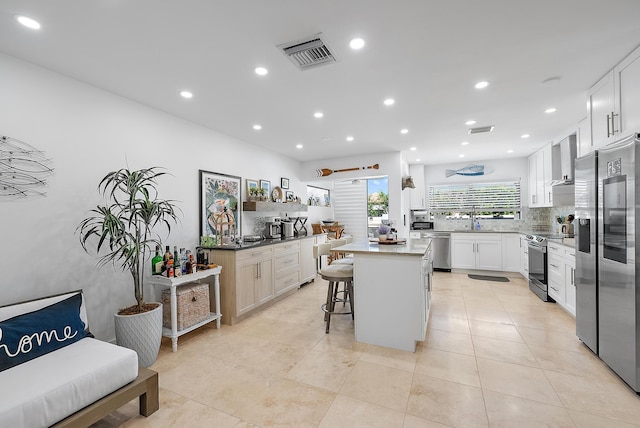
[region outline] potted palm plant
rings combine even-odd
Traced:
[[[162,305],[158,303],[145,303],[144,298],[144,280],[145,267],[157,245],[162,245],[158,233],[154,231],[158,227],[166,227],[169,234],[172,225],[178,222],[178,210],[173,201],[158,198],[157,179],[167,173],[156,167],[152,167],[135,171],[124,169],[110,172],[99,182],[98,191],[104,198],[105,202],[90,211],[91,215],[83,220],[76,229],[81,245],[88,254],[88,242],[97,241],[96,254],[108,251],[99,258],[98,267],[100,268],[108,264],[118,265],[124,271],[129,271],[132,277],[135,305],[122,309],[115,315],[116,341],[119,345],[135,350],[138,354],[140,364],[146,367],[152,365],[158,355],[162,333]]]

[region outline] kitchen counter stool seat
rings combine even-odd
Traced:
[[[329,282],[328,286],[326,303],[323,304],[321,308],[325,313],[326,333],[329,333],[331,314],[342,315],[350,315],[354,320],[353,285],[353,266],[350,264],[336,264],[334,263],[320,270],[321,277]],[[349,312],[335,312],[335,303],[340,302],[346,303],[348,300],[350,307]],[[344,287],[342,291],[339,291],[339,283],[344,282]],[[342,293],[342,297],[337,296]]]

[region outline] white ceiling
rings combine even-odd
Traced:
[[[400,150],[409,162],[431,164],[524,156],[562,135],[586,115],[586,90],[640,43],[640,0],[353,0],[132,0],[1,0],[0,5],[0,51],[245,141],[302,161]],[[305,71],[298,70],[275,46],[321,32],[339,58],[334,64]],[[493,134],[467,135],[466,120],[477,119],[476,126],[496,125]],[[43,27],[35,32],[16,23],[14,14],[22,14],[38,20]],[[355,36],[366,40],[365,48],[354,52],[347,44]],[[488,80],[491,86],[481,92],[472,86],[479,80]],[[253,71],[256,66],[266,66],[270,74],[260,78]],[[190,101],[178,96],[183,88],[195,93]],[[387,96],[397,100],[391,108],[382,105]],[[322,120],[314,119],[313,112],[321,110],[325,115]],[[561,78],[548,85],[541,83],[552,76]],[[559,110],[553,114],[543,113],[551,105]],[[256,122],[264,126],[260,132],[251,128]],[[519,138],[524,132],[532,136],[526,140]],[[400,135],[401,128],[410,129],[408,134]],[[355,136],[352,143],[344,139],[349,135]]]

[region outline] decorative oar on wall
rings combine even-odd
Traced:
[[[333,170],[325,168],[319,169],[316,170],[318,177],[322,177],[331,175],[333,173],[352,171],[371,169],[379,169],[379,164],[369,166],[361,167],[348,168],[344,169]]]

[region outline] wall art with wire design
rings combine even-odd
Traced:
[[[44,152],[24,142],[8,136],[0,136],[0,201],[4,201],[46,195],[44,190],[47,185],[47,181],[54,171],[52,160],[46,157]]]

